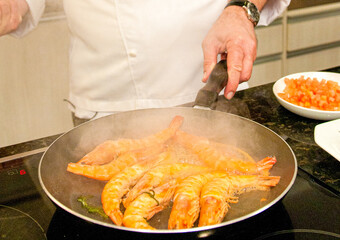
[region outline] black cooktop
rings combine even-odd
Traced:
[[[181,234],[150,234],[118,230],[87,222],[71,214],[56,206],[50,201],[41,188],[38,179],[38,166],[42,153],[38,153],[12,160],[2,164],[0,171],[0,179],[2,184],[0,192],[0,239],[46,239],[50,240],[57,239],[173,239],[248,239],[329,239],[340,239],[340,197],[318,184],[306,173],[300,170],[293,186],[284,198],[266,211],[248,219],[231,225],[207,231]]]

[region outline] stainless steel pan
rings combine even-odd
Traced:
[[[184,117],[184,123],[181,129],[193,134],[204,136],[217,141],[239,147],[251,154],[256,161],[274,154],[277,158],[277,162],[271,171],[271,175],[281,176],[280,183],[269,191],[255,191],[241,195],[239,203],[233,204],[225,219],[221,224],[205,227],[198,227],[182,230],[167,230],[167,223],[170,210],[162,212],[154,216],[150,224],[159,229],[153,232],[160,233],[187,232],[200,231],[224,226],[238,222],[251,217],[267,209],[284,197],[291,187],[297,174],[297,163],[293,152],[287,143],[279,136],[269,129],[251,120],[234,115],[217,111],[213,111],[189,108],[174,108],[148,109],[122,112],[88,122],[75,128],[58,138],[48,149],[42,157],[39,167],[39,176],[40,182],[45,192],[56,205],[76,216],[90,222],[111,228],[139,232],[151,232],[146,230],[131,229],[114,225],[111,221],[94,214],[88,213],[77,200],[80,195],[93,196],[90,203],[101,207],[101,193],[105,183],[67,172],[66,170],[68,162],[76,162],[97,145],[108,139],[127,138],[141,138],[166,128],[175,115],[180,115]]]

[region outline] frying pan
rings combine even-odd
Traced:
[[[181,233],[207,230],[232,224],[249,218],[267,209],[283,198],[293,184],[297,173],[297,163],[294,153],[285,141],[273,131],[251,120],[235,115],[217,111],[180,107],[173,108],[147,109],[122,112],[88,122],[73,129],[59,137],[47,150],[42,157],[39,167],[39,179],[43,189],[53,202],[66,211],[84,220],[107,227],[129,231],[151,233]],[[281,176],[280,183],[269,191],[254,191],[241,195],[237,204],[232,204],[230,210],[222,223],[216,225],[180,230],[166,230],[170,211],[170,207],[157,214],[151,219],[150,224],[159,230],[149,230],[133,229],[115,225],[111,221],[93,213],[88,213],[76,199],[80,196],[91,196],[90,200],[92,205],[101,206],[101,193],[106,182],[91,179],[65,171],[69,162],[77,162],[87,153],[106,140],[122,138],[143,138],[166,128],[175,115],[180,115],[184,117],[184,122],[181,129],[189,133],[206,137],[214,141],[232,145],[238,147],[247,152],[257,161],[269,156],[276,156],[277,162],[271,170],[271,175]]]

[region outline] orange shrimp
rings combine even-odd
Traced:
[[[219,150],[226,155],[231,157],[232,158],[238,158],[244,161],[256,162],[255,161],[247,152],[246,152],[234,146],[217,142],[209,141],[212,146]]]
[[[124,153],[114,160],[109,163],[102,165],[91,165],[75,163],[68,163],[67,171],[80,175],[99,180],[110,180],[113,176],[127,167],[132,165],[147,158],[159,153],[165,149],[162,143],[153,147],[146,148],[144,149],[140,149]]]
[[[204,184],[210,180],[217,177],[223,177],[227,175],[227,173],[223,171],[219,171],[217,172],[211,172],[195,175],[190,176],[184,179],[179,185],[176,189],[171,212],[170,217],[168,223],[168,229],[181,229],[190,228],[193,226],[199,215],[200,208],[199,203],[201,190]]]
[[[149,191],[160,185],[164,184],[164,183],[176,178],[181,179],[194,174],[197,174],[202,172],[211,171],[211,169],[201,166],[189,164],[181,163],[175,163],[173,164],[166,164],[157,166],[149,170],[138,182],[128,193],[126,198],[123,202],[124,206],[128,207],[131,202],[139,195],[143,192]]]
[[[168,146],[167,144],[167,149],[175,154],[178,159],[178,163],[185,163],[189,164],[200,165],[204,166],[205,164],[198,158],[197,154],[193,153],[190,149],[188,149],[177,143],[173,141],[169,141]]]
[[[244,161],[240,159],[230,158],[217,149],[210,143],[208,139],[201,137],[195,136],[179,130],[176,134],[176,141],[195,152],[199,157],[207,166],[213,168],[217,170],[224,170],[234,174],[262,174],[267,175],[269,170],[273,165],[276,161],[275,157],[268,157],[256,163],[252,161]]]
[[[148,224],[147,220],[151,219],[156,213],[164,209],[170,202],[174,193],[177,183],[178,179],[172,179],[172,180],[148,192],[144,192],[135,199],[126,209],[124,213],[123,221],[123,225],[130,228],[147,229],[154,230],[154,228]]]
[[[266,190],[270,187],[276,186],[280,179],[280,177],[272,176],[239,175],[238,175],[234,176],[228,176],[214,179],[210,181],[204,185],[201,192],[200,205],[200,214],[198,226],[204,226],[216,224],[221,223],[228,211],[230,207],[229,203],[234,203],[238,202],[238,197],[235,197],[236,194],[239,194],[253,190]]]
[[[106,184],[102,193],[102,203],[104,211],[111,219],[115,224],[120,226],[122,223],[123,215],[120,210],[120,206],[123,196],[129,191],[129,187],[135,185],[138,180],[152,167],[159,163],[164,162],[172,161],[172,155],[168,152],[163,152],[156,157],[143,161],[131,166],[126,168],[121,172],[116,175]]]
[[[174,136],[177,130],[179,129],[183,122],[183,116],[175,116],[171,122],[169,127],[153,135],[144,138],[138,139],[127,139],[109,140],[104,142],[100,144],[93,150],[84,156],[78,163],[81,164],[87,164],[91,165],[94,164],[98,165],[103,164],[110,162],[116,158],[116,157],[125,152],[154,146],[160,144],[162,144]]]

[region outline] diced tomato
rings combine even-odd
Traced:
[[[315,78],[311,79],[310,77],[306,78],[302,76],[299,78],[293,79],[285,78],[286,86],[283,93],[278,94],[281,98],[287,101],[296,105],[308,108],[322,110],[335,111],[339,111],[340,107],[340,87],[337,82],[323,79],[319,81]]]

